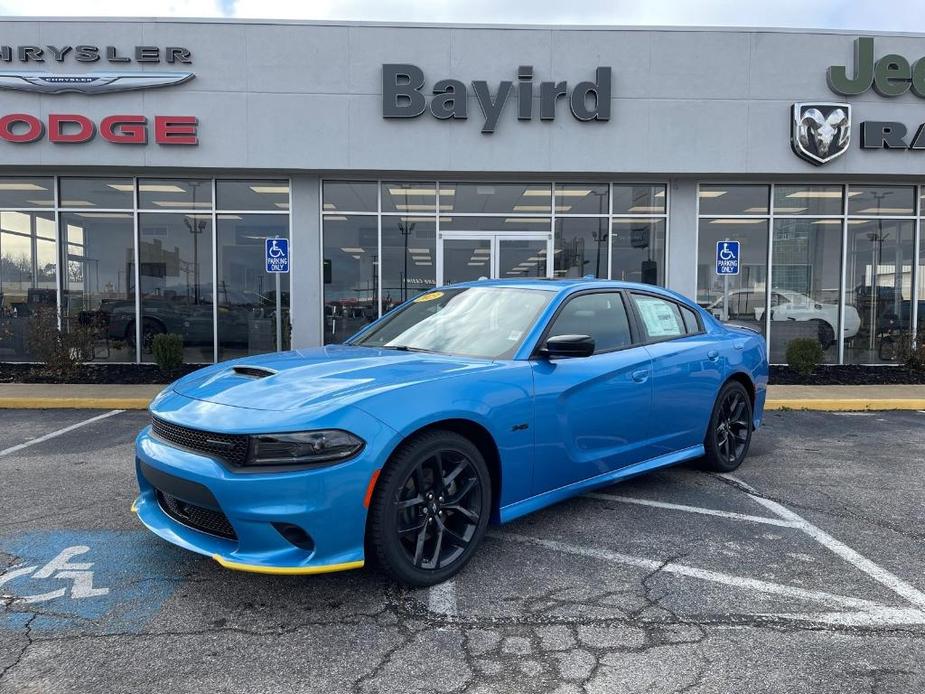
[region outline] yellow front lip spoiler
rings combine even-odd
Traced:
[[[224,558],[217,554],[213,554],[212,558],[222,566],[232,570],[256,573],[278,575],[298,575],[321,574],[362,568],[365,562],[363,560],[343,563],[303,567],[276,567],[235,562]]]

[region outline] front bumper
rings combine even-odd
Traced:
[[[136,438],[136,470],[140,492],[132,508],[146,527],[165,540],[191,551],[208,556],[230,569],[277,574],[313,574],[363,567],[366,512],[364,501],[373,473],[381,466],[377,452],[383,450],[394,434],[374,418],[357,414],[364,418],[362,434],[367,446],[357,458],[329,467],[265,473],[237,472],[210,456],[173,446],[153,436],[148,426]],[[223,537],[181,522],[162,505],[165,494],[197,506],[214,505],[232,527],[234,537]],[[311,536],[310,546],[296,546],[277,529],[281,523],[295,526]],[[194,490],[205,488],[212,505]]]

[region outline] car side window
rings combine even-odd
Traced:
[[[642,322],[644,329],[649,340],[659,340],[682,336],[688,333],[681,314],[680,307],[674,302],[650,295],[637,294],[633,293],[632,297]]]
[[[696,314],[693,310],[682,305],[680,308],[686,331],[687,334],[696,334],[702,331]]]
[[[625,347],[633,344],[628,315],[621,294],[614,292],[601,292],[580,295],[568,301],[554,320],[547,337],[562,335],[588,335],[595,340],[595,354]]]

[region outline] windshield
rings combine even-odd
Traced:
[[[374,347],[428,351],[454,355],[494,359],[507,359],[512,357],[540,313],[548,305],[553,293],[541,290],[494,287],[471,287],[428,292],[418,297],[405,307],[386,315],[379,324],[351,344]]]

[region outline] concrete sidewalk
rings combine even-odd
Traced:
[[[857,386],[777,386],[771,385],[769,391],[766,410],[795,409],[833,411],[895,410],[925,410],[925,385]],[[130,409],[145,409],[150,401],[164,386],[160,385],[111,385],[89,384],[70,385],[44,384],[0,384],[0,408],[21,408],[26,409],[47,408]]]

